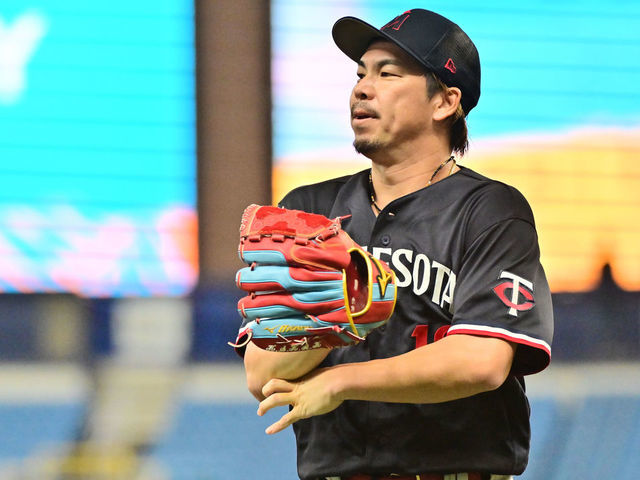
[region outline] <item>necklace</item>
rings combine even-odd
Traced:
[[[438,166],[427,183],[427,187],[431,185],[434,179],[439,172],[447,163],[452,162],[451,167],[447,176],[451,175],[456,164],[455,157],[452,155]],[[383,210],[377,205],[376,200],[375,192],[372,181],[371,169],[369,175],[369,190],[371,204],[379,214]]]

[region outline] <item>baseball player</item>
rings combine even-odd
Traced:
[[[357,80],[349,99],[355,150],[372,160],[371,170],[292,190],[279,206],[342,219],[342,227],[356,243],[390,266],[396,275],[397,299],[392,317],[363,340],[349,346],[282,353],[259,348],[251,341],[243,352],[249,390],[260,400],[259,416],[276,406],[290,405],[289,412],[266,430],[271,435],[293,424],[297,445],[299,477],[305,480],[499,479],[522,473],[527,465],[530,439],[529,409],[523,376],[541,371],[549,364],[553,322],[549,288],[539,261],[539,249],[533,216],[527,202],[515,188],[482,176],[456,162],[468,147],[465,118],[480,99],[480,64],[476,47],[459,26],[434,12],[413,8],[378,29],[353,16],[339,19],[332,29],[337,46],[357,64]]]

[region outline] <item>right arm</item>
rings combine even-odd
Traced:
[[[244,363],[249,391],[260,401],[265,399],[261,389],[270,379],[277,378],[287,380],[294,380],[300,378],[314,369],[324,360],[329,353],[331,349],[323,348],[301,352],[274,352],[263,350],[250,342],[247,346],[244,355]]]

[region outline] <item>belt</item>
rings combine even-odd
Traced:
[[[358,474],[345,477],[326,477],[326,480],[490,480],[491,475],[473,472],[469,473],[437,474],[431,473],[411,475],[400,475],[394,474],[379,476],[375,476],[363,474]]]

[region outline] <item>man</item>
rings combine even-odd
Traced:
[[[350,98],[351,122],[356,150],[372,160],[371,170],[294,190],[283,199],[280,206],[335,217],[349,215],[342,226],[355,241],[392,266],[397,275],[398,298],[394,314],[385,326],[371,332],[365,341],[349,347],[284,353],[263,351],[250,342],[243,353],[249,389],[260,401],[259,416],[276,406],[290,405],[290,411],[266,430],[271,435],[293,424],[298,448],[298,471],[301,479],[496,479],[522,473],[527,464],[530,432],[523,376],[542,370],[549,364],[553,321],[549,289],[540,262],[534,220],[527,202],[514,188],[486,178],[457,164],[452,152],[462,155],[467,147],[465,118],[480,96],[480,65],[475,45],[457,25],[435,13],[415,8],[397,17],[379,30],[353,16],[340,19],[333,28],[333,37],[339,48],[357,63],[357,81]]]

